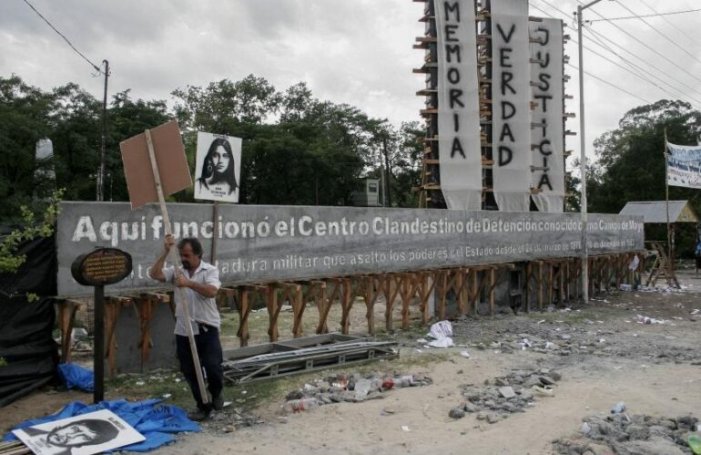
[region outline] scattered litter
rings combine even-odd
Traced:
[[[139,381],[135,382],[135,385],[140,386],[144,386],[145,384],[145,382],[143,381]]]
[[[547,385],[535,385],[530,389],[536,394],[546,397],[550,397],[554,396],[554,392],[553,388]]]
[[[451,337],[445,337],[443,338],[437,339],[427,343],[427,346],[437,348],[446,348],[451,347],[455,345]]]
[[[403,425],[402,427],[401,425],[401,429],[405,432],[409,432],[411,431],[409,427],[410,426]]]
[[[470,358],[470,355],[468,351],[466,350],[460,352],[460,355],[465,358]]]
[[[636,317],[636,322],[640,324],[650,325],[651,324],[665,324],[666,322],[665,320],[657,319],[646,316],[645,316],[638,314]]]
[[[283,410],[289,413],[296,413],[319,406],[327,404],[345,402],[360,402],[372,399],[380,399],[385,397],[384,392],[395,388],[424,386],[432,383],[431,378],[423,375],[385,375],[377,373],[363,377],[358,374],[350,375],[343,373],[337,375],[312,381],[301,388],[292,391],[287,394],[286,401],[282,406]]]
[[[519,342],[517,344],[521,349],[522,350],[526,350],[526,349],[531,347],[532,345],[530,341],[526,338],[524,338]]]
[[[445,348],[454,346],[454,343],[452,339],[453,333],[451,321],[444,320],[435,323],[431,325],[428,336],[435,340],[427,343],[427,346],[439,348]]]
[[[168,393],[164,394],[162,396],[163,399],[167,399],[171,398],[172,394]]]
[[[610,409],[611,414],[618,414],[623,413],[626,409],[626,407],[625,402],[621,401],[617,403]]]
[[[547,321],[544,319],[539,321],[538,320],[537,324],[541,324]]]
[[[452,325],[450,321],[444,320],[443,321],[439,321],[431,325],[430,330],[428,336],[429,336],[435,339],[439,339],[447,337],[452,337],[453,335]]]

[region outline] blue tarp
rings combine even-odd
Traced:
[[[195,432],[201,431],[199,425],[189,419],[183,410],[173,405],[159,404],[162,400],[158,399],[152,399],[131,403],[124,400],[105,401],[92,405],[87,405],[76,401],[67,405],[58,413],[45,417],[26,421],[18,425],[14,429],[24,428],[92,412],[106,408],[116,414],[137,430],[147,439],[142,442],[118,449],[139,452],[150,451],[175,440],[173,433],[190,431]],[[4,436],[4,441],[12,441],[18,439],[10,432]]]
[[[73,363],[62,363],[58,365],[59,373],[67,388],[68,389],[76,389],[87,392],[93,392],[94,388],[94,372],[85,368]]]

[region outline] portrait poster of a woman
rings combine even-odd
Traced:
[[[194,199],[237,203],[239,199],[239,183],[241,155],[241,139],[239,138],[202,132],[198,132],[197,143],[197,156]]]

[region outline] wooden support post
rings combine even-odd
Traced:
[[[429,312],[429,308],[428,301],[435,288],[437,279],[436,275],[427,272],[421,273],[421,277],[420,300],[421,298],[420,308],[422,316],[422,324],[427,325],[432,316]]]
[[[61,334],[61,357],[63,363],[69,363],[71,360],[71,348],[72,332],[76,314],[79,309],[86,305],[82,302],[66,299],[64,300],[58,301],[58,323]]]
[[[371,336],[375,334],[374,323],[374,304],[376,300],[377,294],[378,294],[375,289],[375,277],[369,276],[364,278],[365,287],[364,290],[364,298],[366,306],[366,316],[368,327],[368,332]]]
[[[389,332],[393,331],[393,306],[399,291],[399,287],[395,277],[392,275],[388,275],[387,277],[385,289],[386,301],[386,310],[385,314],[386,330]]]
[[[565,280],[566,260],[561,260],[558,267],[559,297],[559,304],[564,307],[565,304]]]
[[[496,311],[495,298],[495,288],[497,283],[496,280],[496,268],[492,268],[489,270],[490,280],[489,302],[490,310],[490,315],[493,317]]]
[[[548,303],[548,307],[553,304],[554,298],[554,266],[553,262],[548,261],[547,265],[548,271],[547,280],[548,286],[547,293]]]
[[[463,315],[467,314],[469,303],[469,299],[466,298],[467,296],[464,291],[467,280],[467,275],[469,269],[456,269],[455,274],[455,284],[454,286],[456,297],[458,313],[459,315]]]
[[[342,314],[341,325],[343,334],[349,334],[349,328],[350,324],[349,315],[353,302],[353,298],[352,285],[351,279],[347,278],[343,278],[343,284],[342,299],[341,303],[342,307]]]
[[[445,301],[448,295],[448,270],[441,270],[440,275],[441,284],[441,288],[438,303],[438,317],[441,321],[445,320]]]
[[[406,273],[401,275],[401,286],[402,308],[402,328],[406,330],[409,328],[410,322],[409,316],[410,305],[418,287],[415,276],[416,275]]]
[[[141,294],[136,300],[136,305],[139,313],[140,331],[140,338],[139,342],[140,354],[140,367],[141,371],[144,371],[144,367],[150,356],[150,351],[153,344],[151,336],[150,327],[155,307],[159,302],[159,298],[154,295],[148,294]]]
[[[539,311],[543,311],[543,262],[539,260],[538,265],[538,274],[536,279],[538,290],[537,288],[538,296],[538,307]]]
[[[319,322],[317,325],[316,333],[328,333],[328,327],[325,321],[321,323],[323,308],[326,304],[326,289],[327,285],[326,281],[315,281],[311,283],[316,292],[314,292],[314,297],[315,305],[317,309],[319,316]]]
[[[282,305],[278,302],[278,291],[275,285],[271,284],[266,287],[266,308],[268,313],[269,321],[268,333],[270,342],[276,342],[279,338],[278,319]]]
[[[301,284],[297,284],[292,287],[295,295],[291,298],[293,313],[293,326],[292,331],[294,339],[303,336],[303,327],[302,320],[305,308],[305,301],[303,295],[303,288]]]
[[[479,309],[479,295],[480,287],[478,283],[479,276],[479,271],[473,268],[469,270],[472,276],[471,284],[472,284],[470,299],[474,315],[478,315]]]
[[[532,262],[527,262],[525,268],[525,282],[524,284],[525,292],[523,301],[524,303],[525,312],[530,312],[531,306],[530,287],[532,268]]]
[[[250,337],[248,326],[248,319],[251,309],[249,299],[250,290],[248,287],[244,287],[241,291],[239,312],[240,318],[239,328],[236,335],[239,337],[241,347],[248,346],[248,341]]]

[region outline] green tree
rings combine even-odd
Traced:
[[[3,202],[0,206],[0,219],[8,221],[21,219],[21,205],[32,207],[32,196],[35,186],[34,178],[35,162],[35,149],[37,141],[50,135],[51,129],[51,119],[55,104],[53,96],[27,85],[18,77],[13,75],[9,78],[0,78],[0,198]]]
[[[690,104],[680,101],[661,100],[656,103],[635,108],[626,113],[621,120],[617,129],[606,133],[594,142],[598,160],[588,173],[588,207],[591,212],[618,213],[628,201],[665,201],[665,132],[670,143],[696,145],[701,133],[701,112],[692,108]],[[701,194],[700,190],[669,186],[669,200],[689,200],[696,213],[701,213]],[[677,243],[679,247],[677,251],[688,253],[692,249],[695,236],[695,228],[682,230]],[[657,226],[647,230],[646,239],[665,239],[664,226]]]
[[[589,197],[588,203],[590,212],[618,213],[627,201],[642,200],[665,200],[665,174],[664,143],[665,131],[670,142],[680,144],[696,144],[701,132],[701,112],[694,110],[687,102],[662,100],[653,104],[639,107],[631,110],[622,118],[617,129],[606,133],[595,141],[595,149],[598,159],[596,165],[590,170],[588,180]],[[692,199],[697,209],[701,196],[697,190],[675,187],[670,187],[670,199]]]

